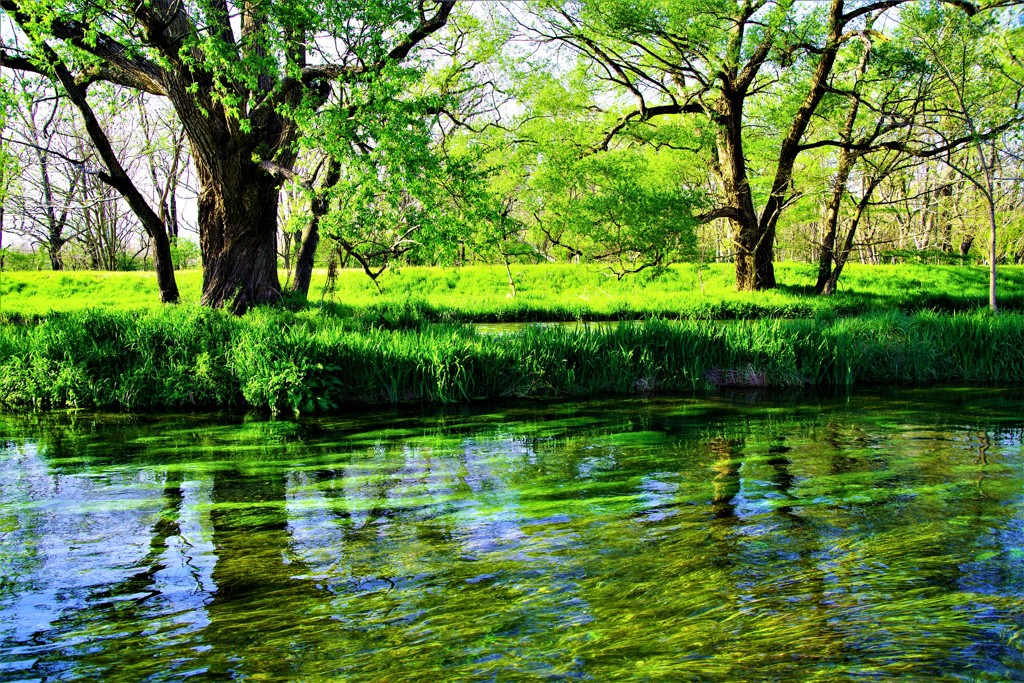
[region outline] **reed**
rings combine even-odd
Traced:
[[[574,328],[530,327],[508,335],[479,335],[472,326],[453,324],[423,325],[415,329],[394,329],[310,311],[259,310],[240,319],[192,305],[145,311],[81,311],[0,325],[0,402],[12,406],[67,407],[113,409],[238,408],[301,412],[332,411],[347,405],[420,401],[443,403],[516,397],[586,397],[609,394],[648,396],[655,393],[707,391],[725,387],[779,387],[884,384],[1024,382],[1024,316],[1016,314],[885,313],[849,318],[827,316],[795,320],[748,320],[732,322],[650,320],[642,323]]]

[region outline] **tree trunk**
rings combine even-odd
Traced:
[[[319,244],[319,216],[314,215],[306,229],[301,236],[295,267],[295,276],[291,290],[304,298],[308,296],[314,264],[316,251]]]
[[[157,248],[154,257],[161,302],[166,303],[176,303],[179,299],[179,293],[176,285],[165,226],[136,187],[120,163],[107,137],[87,100],[85,91],[77,83],[66,66],[50,48],[44,46],[44,51],[57,77],[64,87],[70,99],[82,115],[87,133],[109,172],[98,174],[101,180],[118,191],[139,219],[147,233],[157,243],[162,239],[166,249]]]
[[[64,270],[64,265],[61,251],[63,244],[59,243],[55,244],[52,238],[48,247],[48,253],[51,264],[51,269],[54,271],[60,271]]]
[[[866,188],[863,196],[859,202],[852,218],[842,245],[834,257],[835,267],[823,284],[819,293],[825,296],[833,294],[837,288],[838,280],[845,265],[848,261],[853,245],[854,238],[860,222],[864,216],[871,197],[881,178],[877,177],[872,179]]]
[[[241,314],[254,306],[277,302],[282,294],[277,269],[276,234],[277,230],[278,182],[250,161],[225,155],[217,168],[211,168],[194,155],[201,189],[198,202],[200,239],[204,265],[202,304],[214,307],[227,306],[234,314]]]
[[[151,236],[154,255],[154,268],[157,278],[158,288],[161,293],[161,300],[165,303],[176,303],[178,298],[170,240],[166,232],[162,230],[154,232]],[[169,292],[173,292],[173,299],[164,295]]]
[[[768,237],[767,250],[765,246],[765,236],[755,208],[748,178],[743,148],[742,97],[735,97],[735,102],[724,95],[719,103],[720,125],[717,137],[717,163],[715,169],[727,206],[733,207],[733,212],[729,217],[733,230],[735,251],[736,287],[738,291],[751,291],[773,288],[775,283],[772,261],[772,249],[773,235]]]
[[[737,242],[738,246],[735,258],[736,276],[736,290],[741,291],[758,291],[776,288],[773,260],[774,225],[769,232],[762,232],[755,222],[753,228],[741,225]]]
[[[295,279],[291,289],[306,299],[308,295],[317,247],[319,243],[319,225],[321,218],[328,212],[330,199],[329,192],[339,182],[341,169],[340,164],[332,159],[328,164],[323,186],[319,191],[314,191],[311,200],[310,207],[312,216],[308,228],[302,233],[295,269]]]
[[[988,214],[990,231],[989,240],[990,281],[989,286],[989,307],[994,312],[998,310],[997,301],[997,286],[996,281],[997,273],[996,269],[997,255],[997,223],[995,211],[995,201],[992,192],[993,185],[990,178],[987,178],[988,182],[989,192],[986,197],[988,204]]]

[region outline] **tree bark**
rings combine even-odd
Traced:
[[[734,94],[726,92],[720,100],[718,111],[719,129],[717,137],[717,157],[716,174],[725,199],[725,204],[733,209],[728,217],[733,229],[735,252],[736,288],[741,291],[752,291],[775,287],[775,282],[772,262],[771,243],[765,251],[763,243],[763,237],[749,182],[743,147],[743,133],[742,110],[745,93]]]
[[[861,220],[863,218],[871,197],[881,178],[876,176],[869,183],[865,190],[864,194],[858,204],[849,226],[841,249],[836,253],[834,258],[835,266],[823,284],[819,293],[825,296],[833,294],[837,288],[838,280],[845,265],[848,261],[853,245],[854,238]]]
[[[323,186],[319,191],[315,191],[311,199],[311,220],[301,237],[299,252],[296,260],[295,275],[292,291],[300,295],[304,298],[308,297],[316,251],[319,244],[319,225],[322,217],[328,212],[330,198],[327,194],[340,181],[340,165],[337,161],[332,159],[329,163]]]
[[[309,224],[301,235],[295,269],[295,276],[292,286],[292,291],[301,295],[304,299],[308,296],[315,259],[316,250],[319,244],[319,224],[320,216],[313,214]]]
[[[842,200],[846,192],[846,187],[852,168],[859,155],[845,147],[840,150],[837,171],[830,198],[826,208],[825,223],[825,233],[822,241],[815,292],[822,295],[831,280],[831,290],[834,290],[835,284],[832,271],[835,259],[835,246]],[[854,129],[859,111],[861,82],[866,72],[872,49],[871,40],[864,40],[864,50],[855,73],[850,107],[844,125],[841,138],[843,142],[852,142]],[[873,20],[869,20],[868,28],[873,27]]]
[[[54,271],[60,271],[64,270],[64,265],[61,251],[64,243],[57,239],[55,240],[51,234],[48,246],[48,253],[51,264],[51,269]]]
[[[995,211],[995,201],[993,193],[993,184],[986,166],[986,179],[988,183],[989,192],[986,197],[988,205],[988,215],[990,232],[989,237],[989,307],[994,312],[998,311],[997,298],[997,272],[996,268],[997,256],[997,221]]]
[[[201,190],[198,201],[200,240],[204,263],[202,304],[214,307],[228,307],[234,314],[242,314],[254,306],[276,303],[280,298],[281,290],[277,272],[276,236],[279,182],[258,168],[255,164],[236,155],[224,155],[217,167],[211,167],[197,153],[194,157]]]

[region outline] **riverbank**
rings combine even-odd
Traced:
[[[433,324],[407,329],[389,329],[315,311],[260,310],[239,318],[193,305],[138,311],[78,311],[0,325],[0,403],[10,407],[127,409],[138,410],[241,408],[304,413],[337,410],[352,404],[372,405],[411,401],[444,403],[514,397],[583,397],[704,391],[722,387],[780,387],[928,383],[1024,383],[1024,314],[957,314],[892,312],[847,318],[823,315],[813,319],[740,321],[735,323],[653,320],[630,325],[571,328],[534,326],[508,335],[479,335],[472,326]]]

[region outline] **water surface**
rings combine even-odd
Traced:
[[[996,681],[1024,679],[1024,395],[1011,390],[926,390],[829,398],[742,395],[705,399],[666,399],[480,407],[443,412],[392,411],[277,422],[231,415],[137,416],[66,414],[0,417],[0,680],[176,681],[180,680],[425,681],[840,681],[847,680]]]

